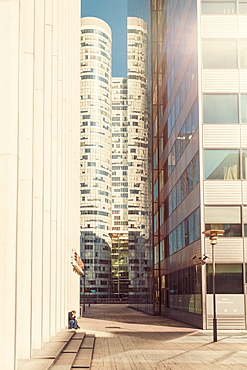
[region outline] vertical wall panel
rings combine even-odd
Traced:
[[[43,213],[43,145],[44,113],[43,111],[44,101],[43,91],[44,77],[44,67],[43,63],[44,53],[44,4],[43,0],[35,0],[34,36],[34,56],[35,60],[34,67],[34,103],[33,126],[33,216],[32,249],[32,335],[32,348],[38,349],[42,347],[42,315],[43,309],[42,305],[43,293]]]
[[[17,244],[17,318],[16,326],[17,336],[17,354],[18,358],[29,358],[31,354],[31,276],[32,240],[32,175],[33,135],[33,82],[34,52],[33,48],[34,42],[33,36],[34,22],[34,5],[32,0],[27,0],[20,3],[20,42],[19,87],[19,174],[18,209]],[[27,320],[22,320],[24,316]],[[27,344],[24,347],[23,342]]]
[[[28,358],[34,350],[42,347],[45,341],[49,341],[51,336],[67,326],[67,312],[72,306],[79,312],[79,278],[72,270],[70,262],[71,246],[79,252],[79,167],[79,141],[80,132],[79,109],[79,36],[80,4],[77,0],[67,1],[49,0],[15,0],[0,2],[0,37],[5,57],[0,59],[1,82],[0,93],[1,112],[4,116],[1,123],[0,146],[0,170],[4,175],[0,184],[1,220],[0,238],[2,270],[0,277],[2,290],[2,303],[0,310],[3,325],[0,335],[0,344],[1,348],[0,369],[17,369],[17,359]]]

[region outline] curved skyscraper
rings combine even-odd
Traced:
[[[86,17],[81,19],[81,56],[80,60],[81,92],[81,181],[81,204],[80,208],[81,218],[81,248],[86,270],[86,286],[98,296],[107,297],[110,291],[111,271],[111,257],[109,233],[111,229],[111,152],[112,148],[111,127],[111,29],[104,21],[93,17]]]
[[[150,261],[150,216],[151,202],[150,198],[149,145],[149,126],[148,103],[148,33],[147,24],[143,19],[135,17],[128,17],[128,124],[128,221],[129,243],[129,262],[130,296],[134,297],[138,302],[137,293],[143,298],[147,291],[147,281],[144,276]]]

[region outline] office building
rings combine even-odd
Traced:
[[[114,77],[112,80],[112,233],[111,231],[112,245],[111,255],[112,261],[112,299],[122,300],[128,298],[129,286],[129,268],[128,263],[129,259],[128,236],[128,149],[128,79]]]
[[[111,240],[110,236],[112,217],[112,181],[111,177],[112,173],[111,156],[112,147],[111,128],[111,29],[103,20],[92,17],[81,18],[80,49],[80,98],[81,131],[80,140],[80,161],[81,165],[80,172],[81,184],[80,191],[81,195],[80,208],[80,215],[81,221],[80,225],[81,251],[85,266],[85,284],[88,290],[104,298],[108,297],[111,291]]]
[[[40,348],[60,331],[67,327],[68,311],[74,309],[79,313],[79,277],[73,270],[72,262],[76,265],[72,258],[75,250],[79,252],[79,103],[79,44],[78,40],[79,26],[79,3],[73,0],[69,2],[59,2],[7,1],[0,2],[1,36],[2,57],[0,62],[1,80],[1,102],[0,167],[1,171],[0,194],[0,211],[1,223],[0,240],[1,272],[0,276],[1,296],[0,312],[1,316],[1,346],[0,369],[16,369],[22,360],[30,358],[34,351]]]
[[[240,0],[225,1],[203,0],[169,1],[151,0],[152,17],[152,58],[151,62],[152,84],[153,170],[153,234],[155,289],[155,313],[176,319],[206,329],[212,328],[213,307],[212,302],[212,252],[209,240],[201,232],[210,229],[225,229],[225,237],[219,237],[215,250],[216,272],[216,302],[219,329],[246,329],[247,316],[246,307],[246,222],[247,188],[245,163],[247,143],[246,129],[247,93],[247,2]]]
[[[147,25],[143,20],[133,17],[128,17],[128,78],[118,77],[111,78],[111,31],[108,25],[102,20],[91,17],[81,18],[81,252],[86,268],[86,294],[93,294],[93,298],[127,298],[129,289],[135,296],[134,287],[140,279],[142,267],[147,265],[147,250],[150,245],[150,191],[150,170],[148,163],[149,150],[148,145],[149,135],[148,114],[147,77]],[[146,290],[142,279],[142,291]],[[85,289],[81,287],[82,294]]]
[[[141,303],[146,302],[147,295],[149,289],[148,285],[150,281],[146,276],[149,265],[151,261],[150,249],[150,213],[151,209],[150,194],[149,139],[150,128],[149,123],[148,88],[148,30],[147,23],[140,18],[134,17],[128,17],[127,21],[128,31],[127,37],[128,67],[128,221],[129,243],[129,268],[130,290],[130,303],[141,308]]]

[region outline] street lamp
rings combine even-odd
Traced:
[[[216,307],[215,288],[215,248],[214,248],[217,243],[217,239],[219,235],[223,235],[225,231],[223,230],[206,230],[208,231],[204,231],[203,234],[208,235],[210,240],[210,244],[212,245],[212,269],[213,269],[212,273],[213,293],[213,338],[214,342],[217,342],[217,326],[216,311]]]
[[[83,315],[85,312],[85,273],[84,271],[83,280]]]

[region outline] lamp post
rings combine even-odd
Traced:
[[[216,342],[217,342],[217,325],[216,310],[216,306],[215,287],[215,248],[214,248],[217,243],[217,239],[219,235],[223,235],[225,231],[223,230],[206,230],[208,231],[204,231],[203,234],[208,235],[210,240],[210,243],[212,247],[212,271],[213,299],[213,341]]]
[[[83,315],[85,312],[85,274],[84,272],[83,279]]]

